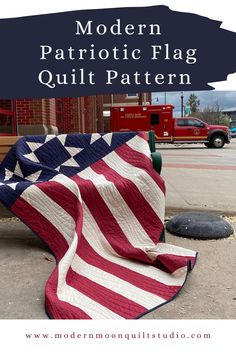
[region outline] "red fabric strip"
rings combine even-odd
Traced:
[[[101,160],[90,167],[97,173],[104,175],[107,180],[113,182],[116,187],[131,210],[146,232],[155,244],[158,242],[163,229],[163,225],[159,218],[150,205],[145,199],[133,182],[121,176],[115,171],[108,166],[105,162]]]

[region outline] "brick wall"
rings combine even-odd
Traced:
[[[21,100],[16,100],[16,111],[18,122],[19,125],[26,124],[30,124],[30,120],[32,117],[33,112],[31,112],[30,108],[30,104],[31,100],[23,99]]]
[[[13,109],[12,104],[12,100],[5,100],[1,99],[0,102],[0,108],[11,111]]]
[[[35,113],[34,118],[35,116],[35,121],[40,120],[40,104],[42,108],[41,118],[43,124],[50,126],[56,126],[56,116],[55,103],[55,99],[53,98],[51,99],[46,99],[38,100],[31,105],[32,109]]]
[[[104,132],[104,125],[103,108],[104,97],[103,95],[99,95],[97,96],[96,97],[96,101],[97,119],[97,131],[100,132]]]
[[[85,132],[88,133],[96,132],[97,130],[97,113],[96,100],[96,96],[87,96],[85,97],[84,98],[84,116],[85,128]]]
[[[21,135],[48,134],[67,133],[85,132],[90,133],[98,131],[103,132],[109,130],[107,123],[103,116],[103,109],[109,110],[110,103],[117,104],[138,104],[140,98],[143,99],[140,95],[135,98],[127,98],[127,95],[124,94],[120,95],[105,95],[71,98],[31,99],[19,99],[14,101],[10,100],[0,100],[0,108],[8,110],[13,110],[13,102],[15,106],[16,117],[18,124],[18,134]]]
[[[90,133],[98,131],[103,131],[103,113],[102,96],[87,96],[85,97],[56,99],[56,120],[59,133],[74,133],[78,132],[85,133]]]
[[[103,97],[104,107],[108,106],[108,108],[111,104],[114,105],[128,105],[143,104],[141,103],[145,101],[145,96],[146,98],[146,102],[149,102],[151,105],[151,93],[137,93],[137,96],[135,97],[128,96],[127,94],[123,94],[105,95]]]
[[[55,99],[20,99],[16,101],[16,112],[18,120],[18,124],[33,125],[43,124],[48,125],[56,125],[55,106]]]
[[[78,132],[82,133],[85,132],[85,127],[84,104],[84,97],[80,97],[78,98],[74,98],[73,101],[73,132]]]
[[[16,114],[18,125],[19,135],[35,134],[48,134],[57,133],[56,120],[55,99],[19,99],[15,100]]]

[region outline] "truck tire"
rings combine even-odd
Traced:
[[[220,135],[215,135],[217,136],[212,137],[210,141],[210,147],[215,148],[222,148],[224,146],[225,142],[225,141],[224,137]]]

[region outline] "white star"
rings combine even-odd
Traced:
[[[42,171],[42,170],[37,171],[27,176],[24,176],[20,167],[19,162],[18,160],[16,163],[16,165],[14,171],[11,171],[5,168],[5,176],[4,181],[8,181],[9,180],[15,175],[29,181],[36,182],[38,179]],[[10,186],[10,185],[14,186],[17,185],[18,182],[16,183],[7,184]],[[0,186],[4,184],[2,183],[0,183]],[[14,189],[16,188],[11,187]]]
[[[61,166],[67,166],[74,167],[78,167],[80,166],[72,156],[71,158],[64,162]]]
[[[102,137],[105,142],[106,140],[106,142],[110,147],[111,145],[113,133],[108,133],[102,136]]]
[[[16,190],[16,187],[18,183],[19,182],[6,184],[0,182],[0,187],[3,186],[8,186],[15,190]]]
[[[90,144],[92,144],[103,136],[100,135],[102,134],[96,133],[92,134],[91,133],[91,137]]]
[[[26,141],[26,142],[28,146],[31,150],[31,153],[30,153],[23,155],[23,156],[32,161],[37,163],[41,163],[40,162],[34,152],[45,144],[52,139],[56,137],[56,135],[46,135],[44,143],[34,142],[30,142]]]
[[[46,138],[44,143],[46,143],[52,139],[53,139],[57,136],[55,135],[46,135]]]
[[[70,147],[65,146],[67,135],[68,134],[60,134],[62,135],[58,135],[57,138],[70,155],[72,157],[73,157],[79,153],[84,149],[82,148],[76,147],[72,147],[68,146]],[[75,161],[70,161],[73,162]],[[64,165],[63,163],[62,165]],[[58,169],[57,167],[56,169]],[[77,165],[78,167],[78,164]]]
[[[91,135],[90,145],[91,144],[92,144],[96,141],[101,138],[110,146],[111,146],[112,136],[113,133],[110,133],[102,135],[98,133],[95,133]]]
[[[37,181],[42,171],[43,170],[40,170],[36,172],[31,174],[26,177],[25,178],[25,179],[30,181],[35,182]]]
[[[57,136],[57,138],[61,143],[64,147],[65,146],[66,138],[67,138],[67,134],[61,134]]]
[[[11,171],[5,168],[5,176],[4,181],[6,181],[12,178],[14,173],[14,172]]]
[[[39,148],[44,144],[42,143],[30,142],[26,142],[28,146],[31,150],[33,152]]]
[[[67,151],[70,155],[72,157],[73,157],[79,153],[84,149],[82,148],[72,147],[68,147],[64,146]]]
[[[34,152],[31,152],[31,153],[23,155],[23,156],[32,161],[37,163],[41,163],[40,162],[36,156]]]
[[[70,158],[63,163],[56,167],[55,170],[57,170],[59,172],[61,167],[63,166],[70,167],[80,167],[80,166],[77,162],[72,156],[71,158]]]
[[[6,185],[10,187],[14,190],[16,190],[16,187],[19,182],[15,182],[17,183],[11,183]]]
[[[30,142],[26,141],[26,142],[28,146],[31,150],[33,152],[38,149],[52,139],[56,137],[56,135],[46,135],[44,143],[34,142]]]
[[[14,174],[20,177],[24,178],[24,176],[21,170],[19,163],[19,161],[17,161],[14,172]]]

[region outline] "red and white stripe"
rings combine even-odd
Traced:
[[[157,306],[161,305],[173,298],[180,289],[185,281],[188,269],[186,264],[190,260],[193,264],[195,260],[195,252],[178,247],[159,242],[164,220],[164,197],[165,189],[162,179],[152,169],[148,144],[140,137],[136,136],[124,145],[70,179],[60,174],[49,181],[28,187],[11,209],[48,243],[58,260],[58,265],[47,283],[46,292],[46,303],[49,314],[55,318],[112,319],[135,318]]]

